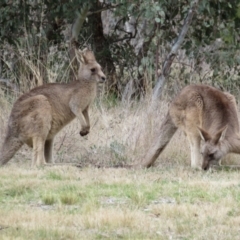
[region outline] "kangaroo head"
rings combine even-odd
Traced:
[[[80,64],[80,67],[78,73],[78,78],[81,79],[92,81],[101,82],[105,82],[106,78],[106,77],[102,71],[102,69],[100,65],[98,64],[92,51],[88,50],[89,49],[85,49],[82,51],[76,51],[76,55],[77,59]]]
[[[203,157],[202,168],[204,170],[208,170],[211,164],[218,164],[222,157],[226,155],[226,152],[224,142],[225,137],[227,128],[227,125],[219,130],[213,135],[212,135],[205,130],[200,128],[198,128],[202,140],[201,149],[201,153]]]

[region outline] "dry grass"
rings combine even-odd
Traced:
[[[108,239],[230,239],[238,239],[240,231],[240,219],[239,215],[240,197],[239,172],[211,172],[205,173],[198,171],[194,171],[187,167],[157,168],[148,170],[104,169],[88,168],[80,169],[70,166],[57,166],[40,169],[30,169],[12,165],[0,169],[1,178],[0,217],[1,239],[80,239]],[[52,194],[55,200],[53,204],[47,204],[44,200],[47,194]],[[74,196],[74,202],[62,201],[64,195],[66,199]]]
[[[147,148],[151,145],[159,126],[167,111],[167,104],[162,102],[158,112],[150,115],[146,110],[149,104],[146,100],[138,103],[120,103],[113,107],[111,102],[105,102],[104,105],[97,103],[92,108],[90,113],[92,126],[89,135],[85,137],[79,136],[80,126],[79,122],[75,120],[61,131],[55,139],[55,150],[56,162],[77,162],[83,166],[93,165],[98,165],[111,166],[121,162],[129,162],[138,161],[139,157],[144,154]],[[179,157],[180,143],[178,139],[184,135],[181,132],[176,134],[173,140],[173,145],[177,144],[179,147],[176,151],[168,147],[162,157],[162,163],[168,162],[170,158],[177,158],[175,162],[184,161],[187,153],[186,149],[180,150],[180,155],[184,157]],[[11,103],[8,103],[0,109],[1,123],[1,135],[4,136],[7,125],[7,117],[10,113]],[[31,149],[24,147],[15,155],[14,160],[10,160],[10,165],[14,162],[24,162],[31,159]],[[27,165],[31,165],[28,161]],[[2,142],[3,138],[0,141]]]
[[[238,171],[215,171],[203,172],[190,169],[188,144],[183,134],[178,132],[157,162],[156,167],[148,170],[134,170],[107,168],[96,168],[92,167],[99,164],[109,167],[117,163],[124,162],[130,163],[139,159],[149,147],[167,110],[167,103],[162,103],[159,107],[159,112],[149,115],[146,111],[149,103],[145,102],[120,104],[113,106],[111,102],[106,102],[102,105],[98,103],[91,110],[92,129],[90,134],[82,139],[79,134],[80,126],[76,120],[63,130],[57,137],[55,142],[56,162],[78,162],[83,168],[78,168],[71,166],[55,166],[36,169],[30,168],[31,150],[25,147],[4,167],[0,169],[0,239],[225,239],[239,239],[240,229],[240,184]],[[10,110],[10,104],[6,101],[1,106],[1,136],[4,135],[7,120]],[[236,157],[228,157],[227,161],[234,162]]]

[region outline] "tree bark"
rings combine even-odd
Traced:
[[[105,72],[107,76],[107,81],[105,86],[108,92],[111,91],[115,93],[117,92],[117,83],[115,73],[116,75],[116,71],[112,57],[110,49],[110,42],[106,38],[104,35],[103,31],[103,27],[101,15],[101,11],[97,11],[102,8],[102,3],[98,0],[96,5],[94,5],[94,9],[93,10],[94,14],[89,18],[89,22],[93,28],[92,33],[93,33],[92,37],[93,45],[95,52],[96,57]]]

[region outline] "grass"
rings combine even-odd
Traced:
[[[79,169],[72,166],[58,166],[27,170],[23,167],[11,165],[0,169],[1,180],[0,201],[0,223],[1,239],[55,239],[79,239],[79,235],[83,239],[204,239],[208,238],[215,239],[239,239],[240,223],[239,211],[240,207],[240,184],[238,171],[218,171],[205,173],[192,170],[188,167],[174,166],[170,169],[165,167],[159,167],[146,170],[133,170],[106,168],[108,169],[89,168]],[[64,171],[70,178],[63,178],[56,180],[49,180],[49,174],[54,171],[59,172]]]
[[[24,146],[7,165],[0,169],[0,239],[125,239],[219,239],[239,239],[240,229],[240,188],[239,171],[233,170],[210,171],[206,172],[192,170],[189,166],[189,147],[184,136],[180,131],[175,135],[153,168],[145,170],[115,169],[110,166],[122,162],[131,163],[139,160],[152,143],[156,130],[166,113],[167,106],[164,102],[159,108],[161,110],[146,118],[147,102],[140,102],[139,105],[134,105],[130,107],[120,104],[105,108],[101,105],[95,105],[90,112],[92,127],[90,134],[82,139],[79,135],[80,124],[75,121],[60,132],[56,139],[54,147],[56,162],[77,162],[81,168],[68,165],[57,165],[40,168],[30,168],[31,150]],[[7,121],[5,117],[9,114],[10,106],[6,103],[1,109],[1,132],[4,136]],[[223,161],[237,164],[237,155],[231,155]],[[105,166],[106,168],[93,167],[99,165]]]

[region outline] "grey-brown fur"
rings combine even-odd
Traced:
[[[52,154],[53,142],[55,136],[59,131],[76,117],[80,120],[81,126],[80,135],[83,136],[89,133],[90,125],[88,111],[89,107],[95,98],[97,89],[97,82],[104,82],[106,78],[95,58],[93,53],[88,50],[81,51],[76,52],[78,60],[80,63],[77,80],[66,84],[58,83],[46,84],[33,89],[29,92],[22,95],[15,103],[12,109],[8,123],[8,127],[6,137],[3,143],[0,155],[0,165],[7,163],[24,143],[33,148],[32,166],[38,166],[54,162]]]
[[[239,128],[237,108],[235,97],[228,93],[206,85],[191,85],[184,88],[176,97],[171,104],[167,115],[161,126],[159,135],[155,140],[154,145],[149,150],[138,165],[142,167],[151,167],[160,154],[164,149],[178,128],[182,129],[185,133],[190,144],[191,154],[191,166],[195,168],[201,168],[207,170],[212,163],[219,162],[222,157],[231,152],[240,153],[240,143]]]

